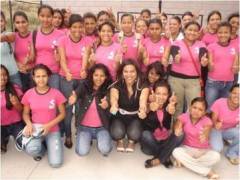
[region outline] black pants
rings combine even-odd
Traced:
[[[19,72],[20,78],[22,82],[22,86],[23,92],[27,92],[26,91],[34,86],[34,83],[31,77],[31,73],[23,73]]]
[[[21,121],[16,123],[10,125],[2,126],[1,127],[1,144],[7,145],[10,134],[11,135],[14,137],[15,140],[18,134],[24,127],[24,123]]]
[[[180,146],[183,141],[184,137],[183,135],[179,136],[176,136],[173,132],[166,140],[158,141],[156,140],[150,131],[145,131],[142,133],[141,142],[140,140],[141,148],[142,152],[148,155],[153,155],[154,157],[159,159],[161,163],[165,163],[169,158],[171,156],[172,152],[176,147]]]
[[[123,139],[127,134],[128,139],[136,142],[140,140],[141,135],[142,131],[141,123],[139,119],[135,117],[136,118],[128,118],[130,117],[122,118],[124,117],[118,118],[118,117],[115,119],[113,119],[110,129],[110,133],[113,139],[115,140],[119,140]]]

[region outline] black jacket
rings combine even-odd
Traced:
[[[90,106],[95,96],[96,101],[97,109],[98,114],[102,122],[103,126],[107,129],[109,128],[109,122],[111,115],[108,108],[105,110],[100,107],[99,104],[100,103],[102,98],[107,95],[107,86],[106,88],[102,88],[100,91],[94,92],[90,86],[90,84],[88,81],[88,80],[81,81],[81,82],[76,90],[77,98],[78,96],[77,105],[77,113],[76,111],[77,117],[77,124],[80,124],[83,119],[85,114]]]
[[[171,114],[169,114],[166,110],[166,108],[164,108],[163,113],[163,127],[161,125],[159,121],[157,116],[157,112],[152,112],[151,110],[148,114],[146,119],[142,121],[143,128],[144,130],[148,130],[152,132],[154,132],[155,129],[158,128],[162,129],[164,127],[168,130],[171,128],[171,124],[172,118]]]

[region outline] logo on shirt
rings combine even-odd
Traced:
[[[50,100],[49,104],[48,108],[49,106],[49,109],[55,109],[56,104],[54,99],[53,99],[51,100]]]
[[[194,54],[199,54],[199,47],[195,47],[194,52],[196,53]]]
[[[164,51],[164,47],[162,45],[159,50],[160,53],[163,53]]]
[[[111,51],[108,56],[107,58],[111,60],[114,58],[114,53],[115,52]]]
[[[138,40],[136,38],[133,43],[133,47],[137,47],[138,45]]]
[[[82,47],[81,52],[82,57],[83,56],[85,52],[85,47]]]
[[[236,52],[235,48],[231,48],[230,51],[230,52],[231,55],[235,55],[236,53]]]

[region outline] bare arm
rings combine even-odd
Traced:
[[[30,106],[28,105],[24,105],[23,112],[23,119],[26,124],[25,128],[24,129],[24,133],[27,137],[28,136],[32,135],[33,127],[32,129],[32,124],[30,116]]]
[[[174,132],[176,136],[179,136],[183,134],[183,126],[182,122],[178,119],[177,119],[174,125]]]
[[[110,104],[111,106],[110,111],[112,114],[116,114],[117,110],[118,112],[119,103],[118,105],[119,95],[119,91],[115,88],[111,88],[110,91]]]
[[[209,71],[213,71],[214,68],[213,57],[212,53],[209,52],[208,55],[209,59],[208,68]]]
[[[1,34],[0,37],[0,42],[7,42],[11,43],[15,41],[15,33],[9,33],[5,34]]]
[[[162,59],[162,61],[161,61],[164,67],[167,67],[169,62],[168,63],[170,52],[170,47],[166,47],[163,54]]]
[[[234,62],[232,68],[232,72],[236,74],[237,72],[238,74],[239,68],[239,54],[236,54],[235,57]]]

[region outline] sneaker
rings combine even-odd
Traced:
[[[134,152],[135,148],[135,142],[130,140],[129,140],[127,145],[126,152]]]
[[[123,140],[118,140],[117,143],[117,151],[120,152],[124,152],[125,151],[124,144]]]
[[[160,160],[156,158],[151,158],[153,159],[149,159],[145,161],[145,168],[150,168],[160,165]]]
[[[239,159],[237,158],[232,158],[228,157],[229,162],[233,165],[238,165],[239,163]]]
[[[68,147],[66,148],[71,149],[73,145],[72,140],[70,137],[66,137],[64,145],[66,146],[64,147]]]

